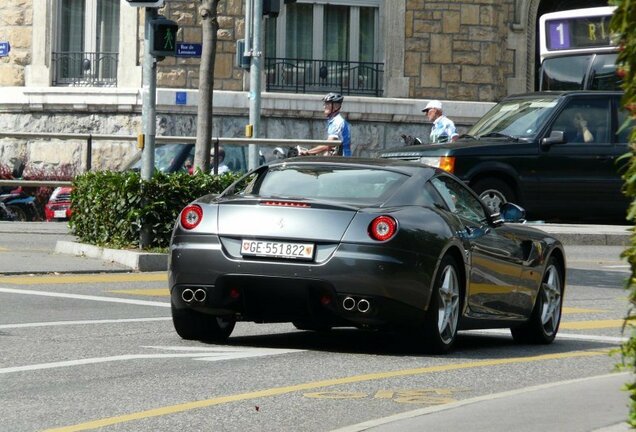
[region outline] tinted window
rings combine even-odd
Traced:
[[[441,176],[431,179],[431,183],[442,197],[450,211],[463,218],[479,224],[483,222],[487,219],[486,213],[480,201],[465,187],[450,177],[444,176]]]
[[[605,90],[609,91],[614,90],[620,90],[622,81],[618,77],[616,74],[616,66],[617,54],[613,53],[611,54],[600,54],[595,56],[590,72],[589,89],[594,90]]]
[[[592,54],[585,55],[551,58],[544,60],[541,69],[542,72],[540,90],[576,90],[583,89],[585,81],[585,75],[593,58]]]
[[[618,127],[617,134],[616,138],[618,143],[625,144],[629,143],[630,137],[634,126],[634,122],[631,118],[631,116],[629,112],[622,108],[622,105],[619,100],[616,100],[619,108],[618,113]]]
[[[298,197],[324,199],[332,199],[355,202],[376,202],[384,200],[408,179],[407,175],[391,171],[367,168],[346,168],[330,166],[294,166],[286,165],[263,170],[250,186],[246,189],[245,193],[265,197]]]
[[[469,130],[468,134],[477,137],[484,135],[496,133],[522,138],[534,138],[544,124],[545,119],[550,115],[557,103],[556,96],[546,96],[546,97],[522,99],[518,98],[509,100],[502,101],[494,107]]]
[[[610,110],[610,102],[609,98],[576,98],[568,101],[566,106],[556,119],[552,127],[552,130],[564,132],[564,137],[567,143],[578,144],[588,143],[605,144],[610,144],[610,129],[611,125]]]

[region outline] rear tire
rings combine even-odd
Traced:
[[[21,208],[17,206],[12,205],[8,205],[7,208],[14,216],[14,221],[25,222],[27,221],[27,216],[25,211]]]
[[[461,304],[462,282],[460,278],[459,266],[455,258],[447,254],[442,260],[434,283],[425,323],[426,351],[436,354],[445,354],[451,350],[456,340],[461,310]]]
[[[521,326],[511,328],[511,333],[515,342],[526,344],[548,344],[552,343],[556,336],[560,322],[562,309],[563,289],[564,285],[562,275],[562,269],[553,256],[549,261],[544,274],[535,305],[529,320]]]
[[[472,189],[476,192],[492,213],[498,213],[502,204],[509,202],[517,203],[515,194],[512,188],[507,184],[501,180],[496,178],[487,178],[476,181],[472,187]]]
[[[199,340],[208,342],[219,343],[225,342],[229,337],[235,326],[236,320],[232,318],[224,318],[205,314],[189,309],[178,309],[172,304],[172,316],[174,328],[180,337],[187,340]]]

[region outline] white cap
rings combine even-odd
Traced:
[[[442,111],[442,105],[440,101],[438,100],[430,100],[424,109],[422,109],[422,112],[426,112],[430,109],[437,109],[441,111]]]

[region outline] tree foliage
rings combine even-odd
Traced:
[[[623,107],[631,113],[622,128],[632,127],[632,121],[636,116],[636,0],[611,0],[611,4],[618,6],[611,20],[611,30],[616,42],[620,48],[617,63],[617,73],[623,80],[622,87],[625,93],[622,100]],[[634,325],[636,321],[636,233],[632,229],[631,244],[621,255],[627,259],[631,267],[631,274],[626,284],[630,305],[625,322],[624,331],[630,331],[630,338],[621,346],[622,362],[621,367],[636,371],[636,333]],[[636,129],[632,129],[630,137],[629,151],[624,157],[627,161],[628,168],[623,176],[625,194],[632,199],[626,219],[636,222]],[[636,427],[636,382],[632,382],[625,385],[630,394],[630,410],[628,422],[632,427]]]

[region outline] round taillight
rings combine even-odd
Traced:
[[[197,205],[189,205],[183,209],[180,216],[180,220],[182,227],[189,230],[193,229],[201,222],[203,213],[201,207]]]
[[[397,221],[393,217],[384,215],[383,216],[379,216],[374,219],[369,226],[369,233],[370,237],[376,240],[381,241],[385,241],[393,237],[397,231]]]

